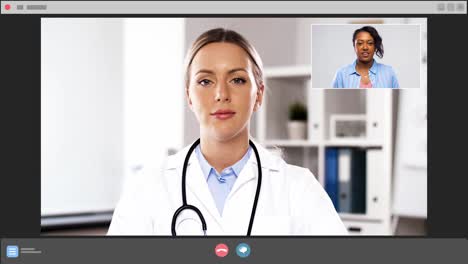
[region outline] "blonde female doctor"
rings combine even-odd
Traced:
[[[186,57],[186,98],[200,125],[200,139],[168,158],[162,169],[148,171],[140,176],[140,181],[124,192],[114,212],[108,235],[234,235],[238,236],[261,235],[347,235],[346,230],[326,193],[312,173],[307,169],[287,164],[284,160],[249,139],[250,118],[261,106],[265,88],[263,80],[262,61],[255,49],[243,36],[231,30],[217,28],[205,32],[196,39]]]

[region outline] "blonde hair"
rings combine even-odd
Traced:
[[[234,44],[242,48],[249,56],[254,65],[253,73],[255,78],[256,83],[258,87],[264,84],[263,77],[263,64],[261,59],[259,55],[253,46],[241,35],[235,31],[223,28],[216,28],[207,31],[200,35],[193,43],[190,49],[188,50],[185,61],[185,84],[186,90],[189,86],[190,80],[190,67],[193,60],[199,50],[208,44],[213,43],[219,43],[221,42]]]

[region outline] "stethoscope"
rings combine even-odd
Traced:
[[[176,237],[176,222],[177,218],[182,211],[187,210],[193,210],[198,216],[202,223],[202,229],[205,236],[206,236],[207,225],[205,219],[202,214],[200,210],[196,207],[187,203],[186,192],[186,174],[188,163],[190,156],[194,150],[200,143],[200,138],[193,143],[188,152],[185,158],[182,174],[182,199],[183,205],[176,210],[173,217],[172,222],[171,231],[172,229],[172,235]],[[258,168],[258,179],[256,192],[251,215],[248,229],[247,236],[250,236],[255,216],[258,200],[259,195],[261,187],[262,176],[261,163],[259,155],[257,149],[251,140],[248,141],[250,145],[254,151],[256,157]]]

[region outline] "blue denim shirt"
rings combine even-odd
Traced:
[[[373,64],[369,71],[369,77],[372,84],[372,88],[399,88],[398,80],[395,72],[391,66],[379,63],[375,59]],[[361,76],[356,70],[356,59],[352,64],[346,65],[342,67],[336,72],[332,85],[333,88],[359,88],[360,84]]]

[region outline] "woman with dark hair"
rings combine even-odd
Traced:
[[[357,58],[353,63],[340,68],[335,75],[332,85],[333,88],[399,88],[399,84],[395,72],[391,66],[379,63],[374,58],[374,53],[378,58],[383,58],[384,54],[384,49],[382,39],[378,32],[374,27],[369,26],[365,26],[354,31],[352,41]]]
[[[193,143],[167,159],[167,163],[160,170],[146,172],[134,189],[124,194],[116,208],[108,233],[110,235],[296,235],[346,235],[347,231],[326,192],[309,169],[288,164],[280,157],[274,155],[251,139],[250,122],[252,115],[261,107],[265,88],[262,61],[254,47],[237,32],[221,28],[217,28],[205,32],[197,38],[187,53],[185,68],[185,87],[186,101],[199,123],[200,138]]]

